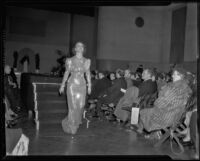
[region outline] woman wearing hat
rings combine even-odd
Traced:
[[[176,116],[184,112],[187,101],[192,92],[191,88],[189,87],[187,82],[185,79],[186,72],[184,69],[180,68],[175,68],[173,71],[172,76],[173,82],[169,83],[168,84],[163,86],[159,92],[159,96],[158,97],[154,103],[154,107],[149,109],[144,109],[140,111],[140,118],[137,132],[142,133],[144,128],[146,130],[149,132],[156,130],[164,129],[165,128],[171,126],[174,122],[176,118]]]

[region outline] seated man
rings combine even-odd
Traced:
[[[127,83],[127,88],[131,87],[132,85],[133,87],[133,82],[131,78],[131,73],[130,69],[126,69],[124,72],[124,77]]]
[[[126,81],[125,80],[123,76],[123,73],[117,71],[116,74],[116,78],[118,78],[113,81],[113,85],[102,93],[100,95],[98,99],[97,106],[97,114],[102,116],[101,109],[101,105],[104,104],[111,104],[115,105],[117,104],[119,100],[124,94],[125,93],[121,92],[121,88],[126,89],[127,87]]]
[[[160,130],[166,128],[170,126],[174,123],[175,120],[177,115],[184,112],[187,101],[192,92],[191,88],[188,85],[187,81],[184,79],[186,71],[184,69],[180,68],[175,68],[173,72],[172,79],[173,77],[173,82],[166,85],[162,87],[158,97],[154,103],[154,108],[140,110],[140,116],[138,128],[137,132],[142,133],[144,129],[149,132],[155,131],[156,130]]]
[[[125,94],[120,100],[116,107],[114,114],[117,118],[125,122],[126,121],[128,120],[130,113],[130,112],[123,110],[122,107],[130,106],[134,103],[138,103],[140,97],[141,97],[148,94],[155,94],[153,93],[157,92],[157,85],[155,81],[152,81],[152,79],[154,76],[154,72],[150,69],[145,69],[142,74],[142,78],[144,81],[140,84],[138,84],[138,87],[134,86],[128,88]]]

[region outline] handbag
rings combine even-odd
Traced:
[[[131,124],[138,124],[139,114],[139,108],[137,107],[132,107],[131,114]]]

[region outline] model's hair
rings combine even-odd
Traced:
[[[78,43],[81,43],[82,44],[84,49],[83,54],[86,52],[86,46],[83,42],[79,41],[77,42],[73,45],[72,52],[75,56],[75,53],[76,55],[75,48]]]

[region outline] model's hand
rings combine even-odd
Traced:
[[[64,86],[61,86],[59,90],[60,95],[61,94],[64,93]]]

